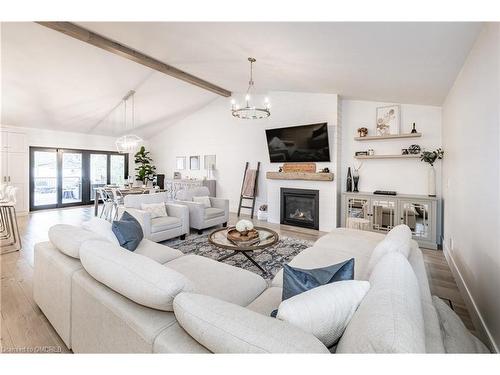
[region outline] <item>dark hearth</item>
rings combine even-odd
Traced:
[[[285,224],[314,229],[319,229],[319,191],[317,190],[294,189],[290,188],[281,188],[281,204],[280,208],[281,224]]]

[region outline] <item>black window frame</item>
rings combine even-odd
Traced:
[[[110,185],[111,175],[110,171],[111,163],[111,155],[123,155],[125,159],[124,162],[124,180],[128,179],[129,175],[129,154],[125,153],[120,153],[116,151],[96,150],[72,148],[54,147],[49,147],[29,146],[29,207],[30,211],[34,211],[46,209],[60,208],[89,205],[94,204],[94,200],[91,199],[90,182],[90,154],[107,154],[107,179],[106,183]],[[35,185],[34,172],[34,156],[36,151],[47,152],[56,152],[57,172],[57,203],[48,205],[38,206],[34,206],[34,189]],[[82,202],[62,203],[62,161],[64,152],[73,153],[82,153]]]

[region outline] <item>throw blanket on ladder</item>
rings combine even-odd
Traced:
[[[256,172],[258,172],[254,169],[247,169],[244,180],[243,187],[242,196],[247,197],[253,198],[254,196],[254,191],[256,179]]]

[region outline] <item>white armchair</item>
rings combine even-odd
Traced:
[[[189,217],[190,227],[196,229],[200,235],[204,229],[218,225],[226,226],[229,218],[229,200],[226,199],[210,197],[211,207],[206,207],[201,203],[193,202],[193,197],[209,196],[209,191],[207,187],[201,187],[189,190],[187,189],[178,191],[176,195],[176,199],[175,203],[181,204],[189,208]]]
[[[167,193],[150,193],[152,194],[130,195],[125,196],[124,201],[124,205],[119,207],[119,211],[120,216],[126,211],[136,218],[141,225],[144,235],[144,237],[155,242],[158,242],[177,237],[185,240],[185,236],[189,231],[189,210],[186,206],[173,203],[166,203]],[[151,218],[151,213],[140,209],[143,203],[147,204],[156,203],[165,203],[168,216],[164,217]]]

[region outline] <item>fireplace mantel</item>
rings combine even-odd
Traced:
[[[319,181],[333,181],[334,177],[334,173],[322,173],[300,172],[266,172],[266,179],[283,180],[298,180]]]

